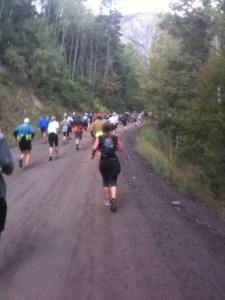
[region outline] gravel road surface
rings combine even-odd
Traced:
[[[179,300],[225,300],[225,221],[203,208],[162,180],[135,151],[135,145],[139,140],[139,130],[130,125],[127,132],[123,134],[121,126],[118,131],[125,148],[124,152],[119,154],[122,170],[118,180],[118,212],[112,213],[104,204],[101,179],[98,169],[98,157],[91,161],[91,136],[84,136],[82,149],[76,152],[74,136],[65,147],[60,136],[60,157],[48,162],[48,144],[43,145],[40,140],[34,140],[33,145],[31,166],[27,169],[18,168],[19,149],[15,147],[11,148],[15,162],[15,171],[11,176],[5,177],[8,188],[7,200],[8,208],[6,227],[0,243],[0,300]],[[172,205],[172,201],[180,201],[182,205],[176,206]]]

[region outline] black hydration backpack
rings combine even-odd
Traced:
[[[113,135],[108,137],[103,135],[102,135],[100,136],[99,137],[99,141],[100,143],[99,148],[101,152],[102,155],[110,158],[111,157],[116,157],[115,151],[116,153],[116,147],[118,139],[117,137]]]

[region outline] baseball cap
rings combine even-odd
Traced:
[[[97,120],[98,119],[102,119],[102,115],[103,114],[99,113],[97,114],[96,115]]]

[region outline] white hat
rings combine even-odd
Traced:
[[[29,118],[25,118],[24,121],[25,124],[29,124],[30,122]]]

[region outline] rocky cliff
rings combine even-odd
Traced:
[[[124,16],[121,20],[121,32],[122,36],[121,38],[122,42],[126,44],[128,43],[132,43],[138,51],[142,53],[145,57],[148,57],[149,53],[149,48],[155,33],[155,30],[158,19],[158,17],[156,14],[146,13],[139,13],[137,14],[130,15]]]

